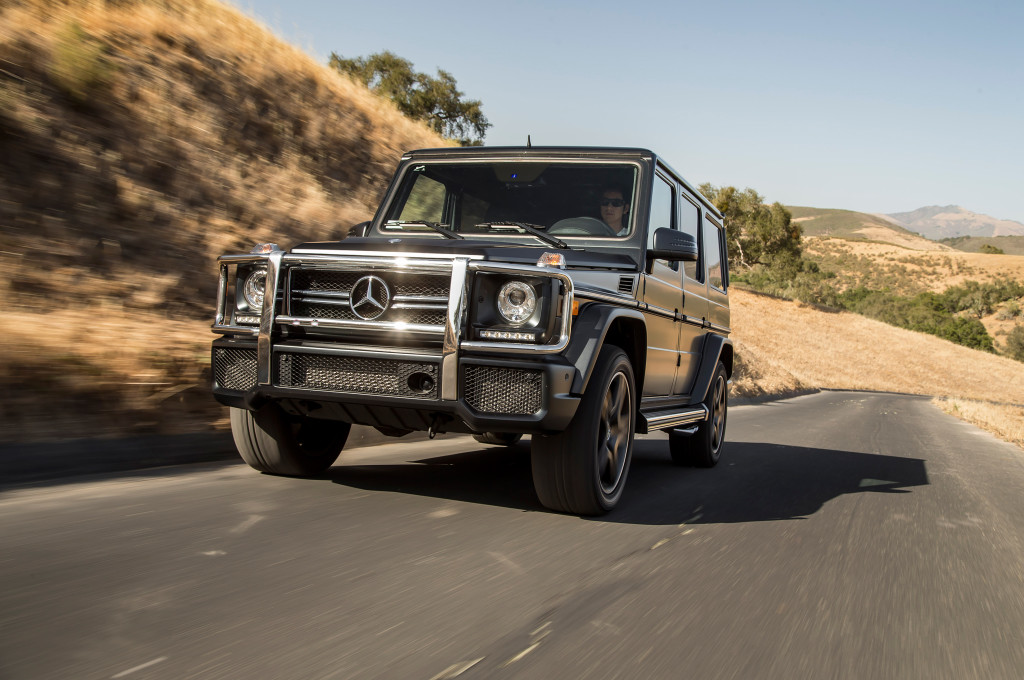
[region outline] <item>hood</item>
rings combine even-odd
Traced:
[[[618,248],[609,248],[582,250],[559,249],[553,246],[540,243],[536,245],[485,240],[464,239],[458,240],[395,237],[389,238],[363,238],[354,237],[339,241],[301,243],[289,251],[297,254],[368,253],[414,253],[457,256],[464,255],[488,261],[515,264],[535,265],[539,257],[545,252],[556,252],[565,256],[567,268],[602,269],[637,271],[638,265],[635,255],[631,255],[632,249]]]

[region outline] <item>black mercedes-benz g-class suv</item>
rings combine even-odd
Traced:
[[[476,148],[423,149],[405,154],[373,220],[355,227],[344,241],[301,244],[286,252],[271,244],[258,245],[248,254],[222,255],[212,358],[215,397],[230,408],[233,436],[242,458],[256,470],[280,475],[316,475],[333,465],[353,424],[369,425],[396,437],[414,431],[473,433],[482,443],[509,445],[530,433],[534,486],[541,503],[553,510],[596,515],[612,509],[620,499],[630,465],[634,434],[667,430],[672,459],[680,464],[714,467],[722,451],[732,366],[726,245],[722,215],[696,190],[650,150],[613,148]]]

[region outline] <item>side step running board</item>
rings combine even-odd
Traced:
[[[678,411],[661,411],[645,413],[641,412],[637,428],[638,432],[650,432],[669,429],[689,424],[706,421],[709,414],[707,408],[701,404],[696,407],[691,407]]]

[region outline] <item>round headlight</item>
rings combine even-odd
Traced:
[[[510,323],[516,325],[523,324],[532,316],[536,308],[536,294],[531,286],[521,281],[510,281],[502,286],[499,292],[497,302],[498,309],[503,318]]]
[[[243,294],[247,302],[252,310],[257,311],[262,309],[264,297],[266,278],[266,270],[259,269],[252,272],[247,276],[243,285]]]

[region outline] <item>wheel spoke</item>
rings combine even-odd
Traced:
[[[627,379],[622,373],[617,373],[611,380],[603,401],[600,419],[600,446],[604,447],[599,452],[600,477],[605,491],[610,492],[615,488],[621,477],[629,444],[629,428],[631,412],[630,394]]]

